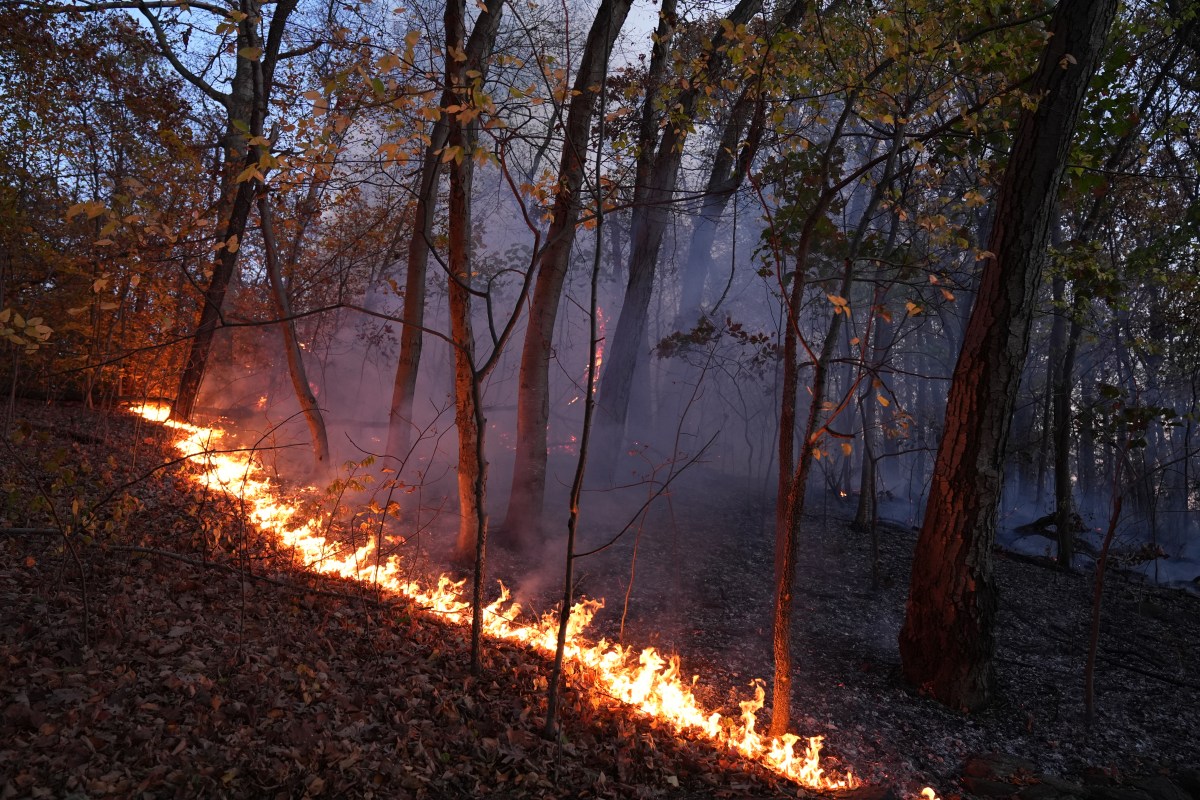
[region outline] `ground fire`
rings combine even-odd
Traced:
[[[582,633],[604,601],[584,599],[572,608],[566,656],[590,674],[600,690],[642,713],[656,718],[677,732],[701,736],[757,762],[806,787],[823,790],[856,789],[861,783],[849,769],[843,773],[824,770],[821,759],[823,737],[789,734],[774,740],[757,731],[757,714],[764,705],[765,694],[762,681],[753,681],[754,696],[740,703],[741,713],[735,718],[701,708],[690,683],[681,675],[678,657],[667,658],[651,647],[638,651],[605,641],[591,642]],[[221,450],[220,443],[227,435],[221,428],[196,426],[169,420],[169,407],[147,404],[134,407],[133,412],[176,431],[175,448],[202,468],[195,478],[206,486],[233,494],[245,502],[252,522],[274,535],[313,571],[379,584],[381,588],[407,596],[422,607],[456,624],[470,620],[470,606],[462,591],[462,584],[443,574],[434,587],[424,586],[401,577],[401,564],[394,556],[379,565],[372,542],[344,555],[336,544],[321,536],[317,519],[298,519],[295,510],[278,499],[272,484],[250,450]],[[484,631],[492,637],[524,643],[552,654],[558,622],[552,612],[539,619],[529,619],[503,586],[500,597],[485,609]],[[929,787],[922,791],[923,800],[936,800],[937,794]]]

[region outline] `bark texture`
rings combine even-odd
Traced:
[[[482,561],[481,551],[486,535],[486,515],[484,509],[486,478],[486,462],[483,457],[483,423],[480,388],[475,368],[475,347],[471,316],[470,261],[471,210],[470,201],[473,167],[470,132],[457,113],[443,112],[448,124],[447,147],[456,149],[457,156],[449,159],[448,234],[448,293],[454,360],[455,415],[458,438],[458,485],[460,522],[455,551],[456,558],[465,563],[476,562],[478,569]],[[456,60],[452,54],[460,52],[465,36],[465,10],[462,0],[451,0],[445,6],[446,56],[446,107],[465,107],[468,82],[465,59]]]
[[[1076,122],[1116,10],[1116,0],[1063,0],[1055,11],[1051,34],[1032,84],[1038,108],[1022,113],[996,204],[987,260],[951,385],[947,405],[945,431],[938,450],[926,511],[916,550],[907,611],[899,641],[904,675],[909,682],[948,706],[971,711],[991,702],[995,689],[992,665],[997,601],[990,549],[994,539],[1004,454],[1015,397],[1027,351],[1031,318],[1047,249],[1051,214]]]

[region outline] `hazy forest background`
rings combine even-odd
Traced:
[[[775,540],[775,664],[773,733],[788,729],[790,585],[797,546],[823,532],[803,515],[819,497],[872,537],[881,518],[922,529],[902,645],[906,677],[952,707],[978,708],[990,701],[991,549],[994,540],[1084,572],[1111,550],[1157,581],[1187,583],[1200,576],[1200,469],[1195,432],[1200,352],[1200,6],[1188,0],[1113,2],[683,2],[389,2],[116,0],[52,3],[0,0],[0,380],[11,421],[20,401],[75,402],[97,407],[164,399],[178,420],[225,420],[285,483],[322,485],[373,475],[375,488],[354,496],[394,534],[426,529],[455,564],[475,569],[477,606],[490,543],[558,576],[587,528],[602,543],[644,504],[721,490],[756,499]]]

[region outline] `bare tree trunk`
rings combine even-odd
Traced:
[[[218,252],[209,283],[204,292],[200,319],[192,339],[171,412],[172,419],[187,421],[192,417],[208,362],[214,335],[221,318],[225,297],[237,266],[239,246],[231,247],[227,245]],[[223,242],[240,242],[244,236],[255,190],[248,180],[224,192],[216,213],[225,219],[221,234]],[[245,163],[239,159],[234,166],[226,166],[226,172],[230,174]]]
[[[793,598],[800,526],[804,510],[808,479],[823,430],[831,415],[825,407],[826,386],[830,360],[836,347],[843,315],[835,308],[821,351],[814,364],[809,409],[798,463],[794,470],[783,471],[783,465],[791,466],[795,412],[794,405],[800,365],[794,357],[785,362],[785,397],[790,399],[790,425],[780,425],[780,492],[775,549],[775,594],[773,628],[774,679],[770,736],[779,737],[786,733],[790,723],[792,672],[790,641]],[[794,354],[797,322],[802,294],[793,291],[786,337],[791,340]],[[848,296],[852,278],[852,262],[847,261],[840,291],[843,297]]]
[[[480,394],[474,360],[475,347],[471,316],[470,270],[471,226],[470,194],[473,171],[470,136],[457,111],[443,110],[448,126],[447,144],[456,154],[447,160],[450,183],[448,205],[448,291],[454,360],[456,421],[459,442],[458,475],[460,522],[455,557],[464,564],[477,560],[477,546],[485,537],[486,519],[483,507],[486,463],[481,456],[484,429],[481,423]],[[468,85],[465,62],[454,58],[452,53],[461,51],[465,34],[465,0],[451,0],[445,6],[446,58],[446,108],[463,107],[462,93]]]
[[[599,417],[594,468],[601,477],[611,477],[622,449],[635,371],[639,361],[645,357],[643,347],[659,252],[670,218],[670,205],[674,198],[680,162],[688,133],[685,125],[670,124],[665,127],[652,160],[644,159],[646,142],[638,164],[628,281],[622,305],[601,378],[598,395]],[[724,74],[729,59],[725,49],[728,38],[723,27],[714,38],[706,60],[676,100],[676,110],[681,120],[694,117],[706,86]],[[735,26],[745,24],[760,10],[762,0],[741,0],[726,18]],[[647,105],[654,101],[647,97]]]
[[[423,347],[427,265],[433,233],[440,169],[440,154],[446,143],[447,123],[444,115],[435,122],[423,159],[407,254],[399,360],[394,378],[392,399],[389,408],[387,454],[403,459],[411,445],[416,384]]]
[[[407,254],[400,352],[389,409],[387,453],[401,459],[409,452],[414,427],[413,414],[417,379],[423,347],[427,268],[433,233],[441,166],[440,160],[449,132],[448,117],[443,114],[434,124],[423,158]],[[479,72],[478,80],[482,83],[486,78],[503,10],[504,0],[489,0],[477,20],[466,46],[467,70]],[[445,92],[442,99],[443,109],[452,105]]]
[[[758,151],[764,130],[766,117],[765,99],[752,95],[753,86],[743,92],[730,112],[715,153],[700,212],[695,221],[686,262],[675,326],[678,331],[696,324],[704,309],[704,288],[712,266],[712,248],[719,223],[730,201],[742,183]]]
[[[1033,80],[1032,95],[1041,98],[1036,109],[1021,115],[998,197],[984,271],[949,393],[945,430],[938,453],[928,505],[917,545],[906,617],[899,641],[905,678],[948,706],[973,710],[985,706],[993,697],[994,624],[997,602],[990,550],[994,537],[1005,449],[1017,387],[1026,357],[1031,319],[1047,247],[1051,214],[1078,116],[1116,10],[1116,0],[1064,0],[1056,7],[1051,35]]]
[[[1052,296],[1054,307],[1054,316],[1052,320],[1042,408],[1042,427],[1038,451],[1036,497],[1037,513],[1041,513],[1051,448],[1058,443],[1056,426],[1058,422],[1056,399],[1056,393],[1060,385],[1062,360],[1065,347],[1067,330],[1064,303],[1066,280],[1061,276],[1055,276],[1052,282]],[[1056,247],[1059,237],[1052,234]],[[1055,485],[1057,493],[1057,475],[1055,475]],[[1059,463],[1055,454],[1055,466]]]
[[[873,580],[878,566],[875,550],[878,511],[876,466],[878,457],[877,451],[878,401],[874,394],[877,390],[874,385],[876,379],[864,381],[859,396],[863,428],[863,453],[859,483],[860,494],[852,527],[857,530],[870,533],[872,538],[872,564]],[[871,333],[871,361],[868,369],[873,377],[877,375],[888,348],[888,324],[882,316],[876,316]],[[882,307],[886,296],[886,288],[880,287],[876,291],[870,313],[875,316]]]
[[[1071,448],[1072,415],[1071,410],[1071,392],[1074,374],[1074,365],[1082,328],[1078,318],[1080,299],[1078,295],[1069,312],[1071,316],[1070,327],[1062,352],[1060,366],[1056,372],[1053,390],[1055,516],[1057,547],[1057,564],[1062,569],[1070,572],[1075,548],[1075,527],[1072,519],[1073,503],[1073,492]]]
[[[595,412],[594,392],[597,374],[596,355],[600,339],[598,320],[598,292],[602,255],[602,237],[604,229],[604,199],[597,179],[596,208],[596,243],[591,267],[589,309],[590,314],[587,380],[585,391],[584,419],[580,436],[578,457],[570,494],[567,545],[562,602],[560,608],[555,654],[551,675],[548,682],[546,719],[544,733],[549,739],[555,732],[558,693],[560,688],[569,620],[572,609],[574,584],[573,569],[581,499],[587,462],[587,454],[591,440],[591,425]],[[601,95],[608,78],[608,54],[624,19],[618,21],[614,18],[612,24],[604,26],[604,34],[609,43],[605,47],[604,66],[598,78]],[[600,175],[605,133],[603,113],[601,115],[595,162],[596,177]],[[603,4],[597,14],[597,20],[607,13]],[[625,13],[630,8],[626,2]]]
[[[269,281],[281,332],[292,386],[311,435],[316,466],[321,469],[329,465],[329,443],[323,416],[310,387],[296,333],[289,296],[282,277],[273,222],[273,212],[268,195],[264,192],[259,195],[258,204]]]
[[[507,515],[502,528],[505,543],[516,548],[524,544],[529,533],[539,537],[547,467],[547,431],[549,420],[549,364],[552,354],[553,335],[582,204],[581,196],[588,142],[600,87],[606,74],[611,49],[631,6],[631,0],[604,0],[598,9],[588,36],[570,100],[553,213],[546,244],[538,258],[537,277],[523,346],[518,391],[517,433],[512,487]]]
[[[222,237],[209,284],[205,289],[201,314],[181,376],[171,414],[172,418],[187,421],[192,416],[209,359],[214,333],[220,321],[226,293],[236,269],[240,247],[254,199],[255,189],[251,179],[236,180],[240,172],[255,163],[256,155],[249,145],[244,125],[261,132],[267,111],[274,70],[288,19],[298,0],[283,0],[275,4],[266,40],[259,35],[261,4],[258,0],[243,0],[240,11],[245,15],[238,22],[236,51],[259,50],[260,56],[256,62],[239,55],[228,93],[221,93],[190,72],[177,61],[159,21],[145,6],[141,9],[164,52],[183,77],[225,107],[227,124],[222,144],[224,159],[219,200],[215,206]]]

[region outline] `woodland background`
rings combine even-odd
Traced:
[[[733,487],[759,509],[756,525],[774,531],[773,564],[758,579],[772,587],[772,733],[789,729],[796,555],[824,532],[805,518],[813,497],[852,503],[854,523],[878,563],[881,518],[921,528],[900,645],[905,681],[955,709],[983,709],[995,700],[996,540],[1097,578],[1088,650],[1096,651],[1103,575],[1112,555],[1159,581],[1186,585],[1200,574],[1196,460],[1198,251],[1197,106],[1200,25],[1195,2],[833,3],[643,4],[393,4],[278,0],[46,3],[0,0],[0,378],[7,391],[6,446],[17,448],[19,399],[93,406],[163,398],[177,420],[223,419],[284,483],[333,486],[351,527],[377,525],[398,540],[428,529],[448,558],[471,572],[475,608],[487,593],[488,542],[516,554],[505,569],[564,572],[567,607],[579,552],[627,530],[646,508]],[[10,528],[44,527],[56,499],[14,483],[0,515]],[[68,502],[71,532],[101,519]]]

